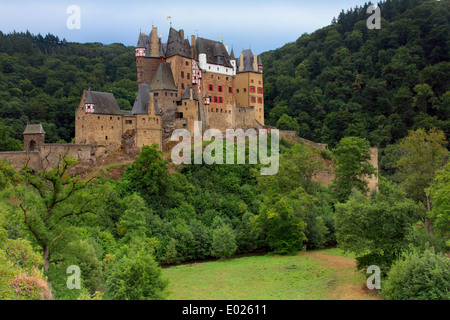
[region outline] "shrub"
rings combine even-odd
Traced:
[[[214,256],[222,259],[229,258],[236,252],[237,248],[235,237],[234,233],[230,226],[224,225],[219,228],[213,231],[212,254]]]
[[[440,253],[435,253],[433,249],[426,249],[423,253],[413,252],[405,255],[403,259],[394,263],[382,288],[382,294],[384,298],[395,300],[450,300],[450,259],[446,256]]]

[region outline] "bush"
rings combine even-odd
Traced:
[[[413,252],[405,255],[404,259],[397,261],[392,267],[382,289],[382,294],[385,299],[398,300],[450,300],[450,259],[446,256],[440,253],[435,253],[433,249],[426,249],[423,253]]]
[[[106,282],[106,294],[108,299],[117,300],[160,300],[165,298],[168,281],[162,278],[161,269],[154,260],[151,254],[144,249],[142,249],[136,253],[129,252],[117,260],[112,267],[111,272]]]
[[[237,248],[234,231],[227,225],[223,225],[223,226],[213,231],[212,254],[214,256],[222,259],[229,258],[236,252]]]

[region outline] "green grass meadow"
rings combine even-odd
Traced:
[[[295,256],[274,256],[268,255],[237,258],[231,260],[200,263],[179,266],[163,269],[163,275],[170,279],[169,289],[170,293],[168,298],[174,300],[321,300],[336,299],[334,293],[337,288],[342,285],[352,284],[361,287],[365,282],[364,275],[355,272],[353,268],[334,268],[325,262],[300,253]],[[334,256],[343,256],[343,252],[338,249],[330,249],[328,254],[326,249],[319,252]]]

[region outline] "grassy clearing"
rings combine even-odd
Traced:
[[[237,258],[232,260],[201,263],[164,269],[162,274],[171,280],[169,288],[171,292],[169,299],[178,300],[230,300],[234,299],[251,300],[298,300],[345,299],[366,299],[365,293],[360,291],[365,281],[363,275],[354,272],[354,264],[353,259],[333,255],[335,249],[313,252],[312,254],[304,253],[294,256],[260,256]],[[367,299],[374,298],[368,295]]]

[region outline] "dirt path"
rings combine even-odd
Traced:
[[[368,289],[365,284],[359,284],[358,281],[354,281],[356,275],[356,263],[354,258],[337,256],[319,252],[304,252],[305,256],[324,262],[325,265],[335,270],[340,270],[336,274],[336,278],[331,285],[336,287],[332,291],[331,299],[342,300],[381,300],[381,297],[377,294],[376,290],[373,291]]]

